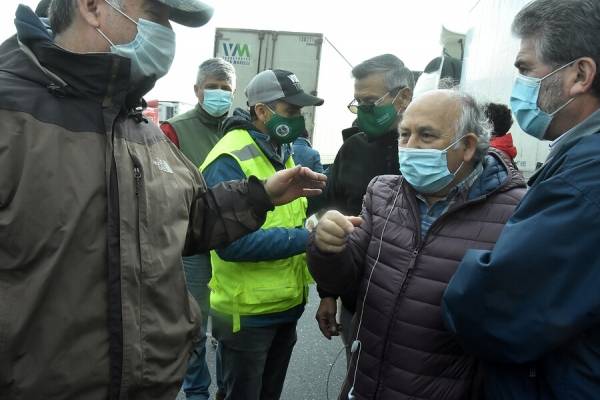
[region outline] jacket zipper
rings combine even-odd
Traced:
[[[409,201],[411,210],[411,215],[416,228],[416,238],[417,246],[413,249],[408,267],[401,282],[400,288],[393,307],[392,316],[395,314],[400,302],[402,295],[405,290],[408,279],[412,275],[412,271],[424,242],[421,238],[420,222],[416,216],[415,209],[416,205]],[[374,399],[378,399],[381,388],[382,374],[384,369],[387,369],[387,362],[384,357],[388,350],[390,344],[388,339],[391,331],[394,326],[394,322],[393,319],[390,323],[386,332],[383,353],[383,359],[385,361],[380,364],[377,378],[377,385],[374,394]],[[402,187],[402,195],[405,200],[406,198],[406,190]],[[404,186],[404,180],[402,179],[399,184]],[[383,237],[384,232],[382,232]]]
[[[397,310],[402,299],[410,277],[412,276],[416,260],[425,244],[428,236],[433,230],[434,226],[438,224],[444,217],[457,211],[465,207],[470,204],[477,202],[485,198],[487,196],[482,196],[466,202],[455,208],[450,210],[432,224],[425,236],[421,239],[421,225],[420,221],[417,217],[419,210],[416,201],[409,200],[411,212],[413,219],[413,223],[416,228],[417,246],[413,249],[410,262],[401,283],[401,286],[393,308],[392,316],[396,314]],[[381,389],[382,375],[385,363],[387,370],[387,361],[382,362],[378,372],[377,385],[374,398],[378,398]],[[394,326],[394,321],[392,320],[386,332],[384,349],[383,352],[384,358],[389,348],[390,342],[388,339],[391,331]],[[406,197],[406,192],[404,189],[402,194]]]
[[[412,274],[415,263],[421,248],[421,244],[419,243],[418,247],[413,250],[410,262],[403,279],[402,278],[401,286],[392,311],[392,316],[396,314],[398,308],[401,301],[409,279]],[[377,386],[375,392],[374,399],[378,398],[381,389],[382,377],[382,373],[385,368],[386,371],[388,362],[385,358],[385,354],[387,354],[389,348],[390,342],[388,339],[391,331],[394,326],[394,320],[392,320],[389,325],[385,337],[385,343],[383,351],[384,362],[381,363],[379,368],[377,380]]]
[[[139,160],[132,155],[131,157],[133,165],[133,175],[135,182],[135,191],[137,210],[137,244],[140,278],[143,279],[143,273],[144,269],[143,266],[141,242],[141,226],[142,222],[141,207],[141,201],[140,197],[142,189],[142,171]],[[141,363],[141,378],[143,381],[144,373],[144,362],[145,358],[143,346],[144,336],[143,325],[144,325],[142,312],[143,306],[143,302],[142,287],[138,287],[138,301],[139,307],[138,311],[139,329]]]
[[[134,166],[133,171],[135,182],[135,191],[136,197],[139,197],[141,186],[141,177],[142,179],[141,171],[138,165],[134,161]],[[138,224],[138,229],[139,227],[139,222]],[[139,203],[138,206],[139,208]],[[139,215],[139,210],[138,213]]]
[[[450,215],[458,211],[463,209],[472,204],[479,202],[500,191],[506,185],[502,185],[494,190],[474,199],[468,200],[456,207],[450,209],[433,223],[425,235],[421,240],[421,225],[420,220],[416,216],[419,210],[415,200],[411,197],[409,200],[411,212],[416,229],[417,241],[417,246],[413,250],[411,260],[401,284],[400,290],[394,305],[392,317],[396,312],[403,294],[406,289],[407,283],[413,272],[413,268],[416,263],[417,257],[424,246],[427,238],[434,230],[433,228],[437,226]],[[380,364],[377,380],[377,386],[375,392],[374,399],[378,398],[381,387],[381,377],[384,365],[388,363],[384,361]],[[386,354],[390,344],[388,338],[395,322],[392,320],[386,332],[383,355]],[[402,194],[406,197],[407,191],[403,190]],[[535,368],[529,373],[535,375]],[[401,180],[400,185],[404,185],[404,180]]]

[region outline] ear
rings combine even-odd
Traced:
[[[412,99],[413,93],[411,89],[407,87],[406,87],[402,89],[401,90],[397,97],[394,105],[398,111],[404,112],[410,103]]]
[[[258,119],[262,122],[266,122],[267,119],[269,114],[270,113],[268,109],[265,105],[261,103],[257,103],[255,106],[255,112]]]
[[[194,84],[194,92],[197,98],[199,103],[202,103],[203,99],[203,95],[202,88],[196,84]]]
[[[575,72],[567,76],[565,84],[571,86],[569,90],[569,97],[574,97],[581,94],[588,93],[592,90],[592,85],[596,76],[597,70],[597,66],[594,60],[589,57],[585,57],[576,61],[574,65],[575,69]]]
[[[472,161],[476,153],[478,141],[479,141],[477,135],[473,133],[469,133],[464,136],[461,140],[465,148],[463,156],[463,161],[466,163]]]
[[[101,22],[106,18],[106,7],[109,7],[101,0],[76,0],[77,4],[76,11],[82,18],[86,23],[94,28],[97,28],[101,26]]]

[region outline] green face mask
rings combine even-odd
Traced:
[[[273,114],[271,118],[267,121],[266,126],[267,129],[271,138],[280,144],[291,143],[303,133],[305,129],[305,120],[302,115],[294,117],[285,117],[278,114],[271,110]]]
[[[359,128],[370,138],[376,138],[388,132],[397,118],[398,113],[393,104],[388,104],[379,106],[369,105],[358,105],[357,115]]]

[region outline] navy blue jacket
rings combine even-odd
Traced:
[[[325,172],[321,163],[320,155],[318,151],[312,148],[310,141],[306,138],[302,137],[298,137],[293,143],[293,158],[296,165],[301,165],[309,168],[314,171],[320,173]]]
[[[493,251],[468,251],[445,292],[443,310],[448,329],[455,332],[463,347],[486,362],[486,395],[488,399],[600,399],[600,110],[564,135],[554,147],[547,162],[530,180],[530,189],[505,227]]]

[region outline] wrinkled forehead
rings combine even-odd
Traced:
[[[355,98],[359,99],[370,98],[374,98],[376,99],[384,95],[388,90],[385,83],[385,75],[382,71],[382,73],[376,73],[370,74],[363,78],[355,80],[354,90]]]
[[[429,126],[443,132],[455,133],[460,113],[460,102],[458,98],[445,91],[436,91],[427,93],[412,101],[404,113],[402,121],[400,126],[412,129],[419,126]]]

